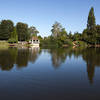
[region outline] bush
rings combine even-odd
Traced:
[[[72,40],[70,39],[66,39],[66,41],[64,41],[64,44],[66,44],[70,46],[73,46]]]
[[[15,40],[17,39],[11,38],[8,40],[8,43],[17,43],[19,41]]]
[[[87,43],[82,41],[77,41],[76,45],[78,45],[82,47],[87,47]]]

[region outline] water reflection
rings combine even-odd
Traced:
[[[82,56],[82,51],[84,50],[80,49],[74,49],[70,48],[64,49],[66,48],[60,49],[62,48],[58,49],[50,49],[49,53],[51,54],[51,58],[53,66],[56,68],[60,67],[61,65],[61,64],[65,63],[66,60],[67,62],[67,57],[71,57],[70,58],[74,55],[75,58],[78,58],[81,54]]]
[[[5,50],[0,50],[0,66],[1,70],[8,70],[8,71],[12,69],[14,66],[14,64],[16,64],[18,68],[27,67],[29,62],[34,63],[35,63],[36,60],[41,52],[39,48],[28,48],[30,49],[25,48],[21,49],[23,48],[20,49],[16,48],[9,48]]]
[[[67,57],[69,57],[71,58],[73,55],[75,58],[76,59],[81,56],[84,61],[86,62],[87,66],[86,66],[87,68],[88,78],[91,84],[92,82],[93,84],[93,79],[95,71],[95,67],[100,67],[100,48],[73,48],[75,49],[69,48],[65,48],[67,49],[49,49],[45,51],[51,55],[51,58],[52,64],[54,68],[58,68],[62,66],[65,62],[66,60],[67,62]],[[44,52],[44,51],[41,50],[43,49],[37,48],[25,48],[21,49],[17,48],[11,48],[4,50],[0,50],[0,69],[3,70],[8,70],[8,71],[12,69],[14,66],[15,63],[16,65],[16,67],[19,68],[28,67],[28,63],[31,62],[33,64],[35,63],[41,53],[42,52]]]
[[[93,49],[89,48],[87,48],[83,53],[83,58],[86,62],[87,63],[87,67],[88,77],[90,81],[90,83],[93,83],[93,79],[95,70],[95,67],[100,67],[100,48],[96,49],[91,48]]]
[[[49,53],[51,54],[53,66],[56,68],[58,68],[61,64],[65,62],[67,56],[66,49],[57,49],[59,50],[55,49],[51,49]]]
[[[91,84],[93,83],[93,79],[95,70],[95,67],[100,67],[100,48],[77,48],[71,49],[73,48],[68,48],[66,49],[57,49],[59,50],[55,49],[51,49],[49,53],[51,54],[52,59],[52,63],[55,68],[56,68],[60,67],[62,63],[64,63],[67,58],[67,56],[71,58],[73,55],[76,59],[77,58],[81,56],[86,63],[87,64],[86,68],[87,66],[87,71],[89,80]]]

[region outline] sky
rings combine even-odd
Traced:
[[[62,24],[63,27],[67,29],[65,30],[68,32],[72,31],[72,33],[77,32],[82,32],[86,27],[87,23],[87,19],[90,8],[93,6],[95,11],[96,23],[99,24],[100,24],[100,0],[0,0],[0,20],[7,19],[8,19],[12,20],[15,24],[15,26],[17,22],[21,22],[26,23],[30,26],[34,26],[38,29],[40,33],[38,34],[44,37],[45,36],[51,35],[51,32],[52,26],[55,22],[56,21]]]

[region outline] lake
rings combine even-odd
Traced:
[[[0,100],[100,100],[100,48],[86,48],[84,49],[80,48],[76,48],[50,49],[30,48],[9,48],[7,49],[0,49]]]

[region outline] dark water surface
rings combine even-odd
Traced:
[[[26,49],[11,48],[2,50],[0,50],[0,100],[100,100],[100,49],[98,48],[76,49],[65,48],[67,49],[44,49],[34,48]]]

